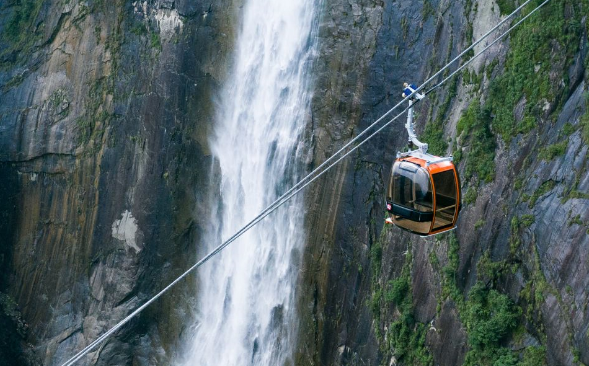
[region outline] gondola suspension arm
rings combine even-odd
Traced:
[[[422,153],[426,154],[428,149],[428,144],[423,142],[419,141],[416,134],[414,130],[414,113],[413,106],[414,102],[411,100],[409,100],[409,104],[407,120],[405,127],[407,131],[409,138],[409,142],[417,147]]]

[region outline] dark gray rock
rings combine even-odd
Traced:
[[[31,22],[43,25],[35,51],[20,44],[22,56],[0,71],[0,164],[3,205],[0,229],[6,240],[0,260],[4,270],[0,289],[15,298],[30,329],[25,340],[35,345],[35,355],[46,365],[60,364],[128,314],[191,265],[196,260],[196,244],[203,226],[199,214],[207,211],[209,177],[201,173],[210,171],[207,138],[213,97],[224,78],[229,52],[232,48],[234,18],[239,1],[208,3],[164,0],[152,2],[47,2]],[[190,300],[195,288],[191,278],[87,357],[86,364],[166,364],[172,360],[190,318]],[[8,16],[0,19],[0,28],[10,20]]]
[[[503,274],[494,285],[530,314],[521,318],[527,332],[522,343],[528,345],[544,344],[547,348],[547,360],[550,365],[571,364],[575,358],[587,364],[587,285],[588,199],[587,147],[580,128],[568,136],[563,134],[566,122],[578,127],[585,112],[584,62],[587,48],[584,36],[578,51],[566,65],[556,61],[551,68],[551,85],[565,91],[563,99],[557,103],[539,105],[544,117],[530,134],[514,136],[509,145],[497,136],[495,181],[477,186],[477,201],[463,207],[456,232],[460,245],[456,283],[465,296],[478,279],[477,264],[487,251],[492,261],[514,260],[520,269],[511,275]],[[376,347],[375,327],[383,331],[397,318],[393,307],[381,304],[379,324],[373,320],[367,305],[372,296],[371,282],[377,282],[381,288],[399,275],[404,262],[403,253],[409,249],[413,257],[412,278],[414,314],[417,321],[437,329],[428,331],[425,343],[437,366],[461,364],[468,349],[466,330],[452,301],[442,297],[442,267],[447,264],[447,237],[423,239],[392,229],[382,233],[384,183],[396,152],[406,145],[406,136],[400,120],[363,146],[319,183],[308,196],[309,208],[308,221],[309,243],[304,262],[302,303],[301,307],[303,326],[301,346],[306,352],[299,364],[350,364],[346,355],[356,354],[368,364],[390,364],[394,360]],[[464,3],[430,1],[434,12],[424,11],[423,2],[401,1],[378,3],[382,7],[377,25],[361,29],[368,35],[377,34],[368,52],[363,45],[342,41],[340,36],[352,40],[360,38],[352,22],[344,15],[335,19],[333,9],[341,9],[349,4],[333,0],[324,5],[327,12],[321,30],[322,42],[314,107],[315,165],[399,101],[402,81],[422,81],[472,41],[464,36],[469,22],[473,22],[474,34],[480,35],[500,19],[496,4],[477,3],[465,17]],[[508,40],[494,48],[470,68],[483,75],[481,100],[485,100],[489,79],[501,74],[509,44]],[[473,99],[472,87],[458,82],[456,96],[450,103],[448,113],[444,116],[446,137],[453,138],[457,119]],[[449,92],[444,87],[418,108],[417,131],[439,114]],[[382,246],[382,263],[377,277],[373,278],[369,251],[378,241]],[[544,147],[568,140],[566,152],[549,160],[539,154]],[[527,284],[544,297],[542,301],[528,303],[521,293]],[[526,227],[512,228],[512,219],[531,214],[535,221]],[[523,98],[513,111],[515,120],[522,120],[528,99]],[[357,2],[362,14],[371,14],[371,2]],[[511,246],[515,237],[519,237],[519,247],[514,258]],[[486,73],[483,68],[494,59],[499,66]],[[431,252],[440,260],[435,269],[430,260]],[[516,191],[514,184],[519,177],[523,187]],[[475,224],[482,219],[482,228],[475,230]],[[522,344],[512,339],[514,350]],[[363,74],[364,80],[351,81]],[[344,14],[353,14],[353,9],[347,9]],[[466,187],[474,182],[462,182]]]

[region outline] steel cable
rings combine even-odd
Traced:
[[[62,366],[70,366],[79,360],[155,301],[185,277],[217,254],[264,218],[280,207],[291,198],[316,180],[341,161],[400,117],[407,111],[408,107],[398,114],[340,157],[335,158],[356,142],[371,129],[383,120],[396,109],[425,87],[429,83],[436,78],[449,67],[486,38],[498,28],[510,19],[532,0],[527,0],[508,16],[427,80],[412,93],[384,114],[354,138],[347,143],[341,148],[277,199],[247,224],[232,236],[209,253],[163,289],[119,322],[64,363]],[[545,1],[510,28],[491,43],[444,79],[426,92],[427,95],[442,85],[471,63],[475,59],[508,34],[526,19],[551,0]],[[333,162],[323,169],[331,160]],[[417,100],[414,105],[418,104],[420,100]]]

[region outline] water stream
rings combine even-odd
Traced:
[[[232,235],[296,182],[300,178],[302,161],[306,152],[301,138],[309,115],[310,87],[309,68],[314,50],[313,33],[315,0],[249,0],[244,3],[241,28],[237,40],[233,70],[219,102],[215,131],[209,144],[222,172],[219,209],[211,214],[212,232],[203,242],[211,249]],[[295,288],[304,238],[302,198],[297,197],[261,222],[204,267],[199,274],[198,287],[197,321],[189,354],[183,364],[204,366],[255,365],[285,365],[292,360],[296,333]]]

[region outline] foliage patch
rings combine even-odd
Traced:
[[[388,342],[385,346],[388,351],[392,352],[397,359],[404,364],[426,366],[433,365],[433,358],[429,353],[425,344],[425,339],[427,331],[425,324],[416,321],[414,317],[413,301],[411,287],[411,274],[412,256],[408,252],[401,275],[390,282],[390,289],[387,293],[386,300],[395,304],[400,314],[396,320],[390,325],[387,334],[387,338]]]
[[[1,41],[7,46],[0,51],[0,65],[5,66],[15,63],[18,59],[28,55],[30,48],[34,45],[41,33],[36,24],[36,20],[43,4],[44,0],[9,0],[6,8],[1,11],[7,11],[11,10],[12,14],[5,26],[1,35]]]
[[[582,8],[587,6],[588,0],[565,0],[549,3],[535,15],[529,18],[516,29],[510,39],[510,51],[506,60],[503,74],[494,79],[490,86],[488,103],[495,117],[492,124],[494,130],[508,143],[515,134],[529,132],[545,114],[561,102],[564,96],[569,92],[568,87],[562,88],[557,85],[561,77],[555,78],[554,75],[563,75],[574,56],[578,51],[583,30],[581,23],[583,15]],[[519,102],[524,102],[524,116],[528,119],[527,123],[517,124],[513,112]],[[500,7],[509,11],[508,1],[500,1]],[[541,2],[536,1],[525,8],[528,12]],[[565,17],[566,8],[572,9],[571,16]],[[565,83],[569,80],[565,77]]]
[[[465,175],[467,180],[475,174],[480,181],[487,182],[493,181],[494,176],[494,162],[496,145],[494,136],[490,129],[492,119],[490,109],[483,107],[477,102],[473,102],[459,120],[457,126],[457,135],[462,135],[465,131],[465,143],[467,140],[470,147],[465,154]]]
[[[371,255],[373,272],[372,291],[372,296],[368,304],[375,320],[375,333],[382,351],[388,354],[393,355],[403,364],[429,366],[433,364],[433,359],[425,345],[425,338],[427,331],[425,324],[416,321],[414,315],[411,280],[412,255],[408,253],[400,276],[389,281],[385,289],[379,283],[380,266],[382,262],[382,247],[380,241],[371,248]],[[386,336],[383,338],[381,327],[381,312],[388,308],[389,304],[395,306],[398,311],[393,320],[386,328]]]
[[[548,161],[552,160],[556,157],[564,155],[568,146],[568,138],[558,143],[553,144],[541,149],[539,155],[542,159]]]

